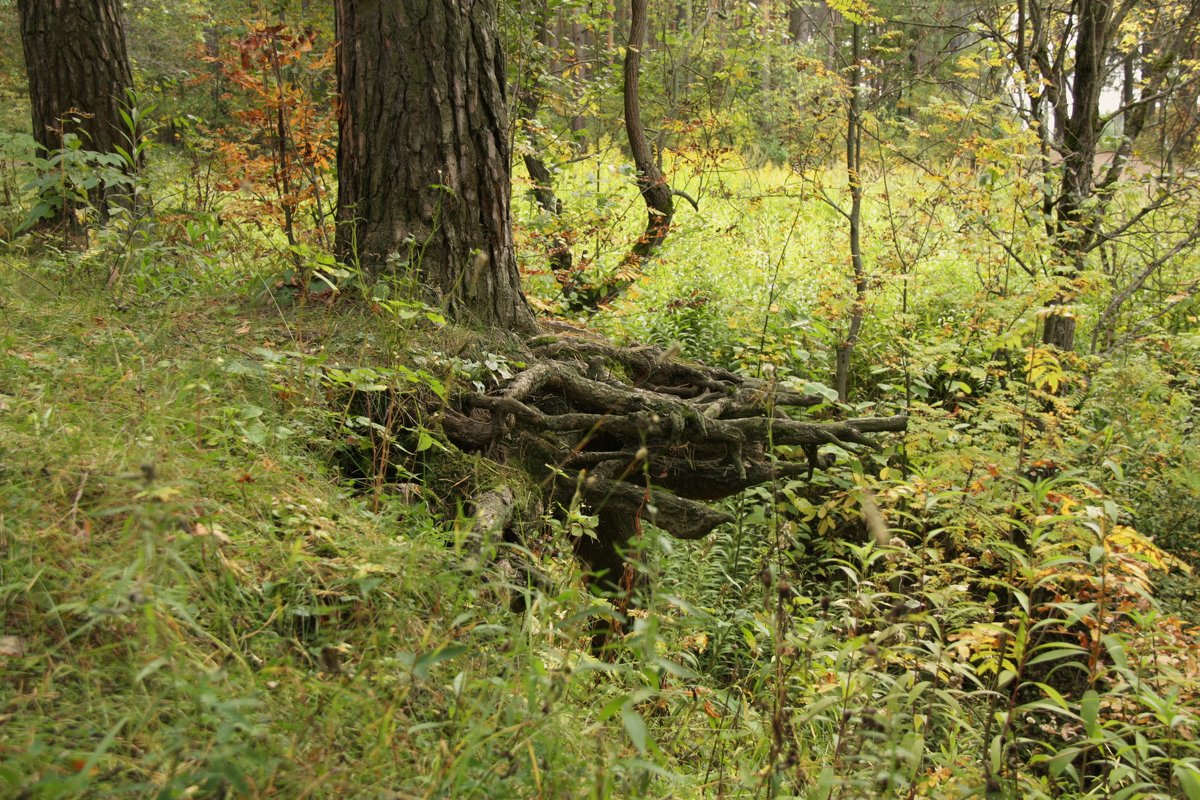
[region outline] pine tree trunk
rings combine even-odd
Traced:
[[[460,320],[517,330],[530,330],[535,323],[521,290],[510,225],[510,148],[504,70],[495,0],[402,0],[390,3],[337,0],[339,115],[339,222],[336,244],[341,258],[375,275],[395,270],[415,277]]]
[[[65,134],[79,134],[84,149],[112,154],[116,145],[131,150],[120,112],[133,86],[118,0],[17,0],[22,40],[29,81],[34,139],[49,152],[61,148]],[[103,197],[95,197],[96,204],[103,210]]]
[[[114,144],[127,145],[121,138],[122,123],[118,112],[127,101],[126,90],[132,88],[131,72],[126,50],[125,37],[117,0],[18,0],[22,38],[30,87],[34,139],[49,150],[61,148],[63,133],[79,132],[87,149],[110,154]],[[80,112],[78,125],[63,119],[73,110]]]

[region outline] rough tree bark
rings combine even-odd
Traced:
[[[423,285],[460,319],[511,330],[532,331],[533,316],[521,291],[512,238],[510,214],[510,150],[503,55],[499,44],[496,0],[405,0],[389,3],[337,0],[335,7],[338,43],[339,133],[339,219],[337,247],[340,258],[378,275],[393,267],[416,271]]]
[[[620,593],[629,589],[625,552],[646,521],[681,539],[699,539],[733,517],[706,504],[776,478],[809,474],[824,463],[818,456],[820,446],[833,443],[847,449],[875,447],[866,434],[903,431],[908,423],[903,416],[820,422],[797,419],[783,411],[822,405],[823,397],[803,395],[720,369],[685,363],[652,346],[620,348],[598,339],[546,335],[527,342],[533,366],[488,394],[466,393],[440,415],[446,437],[462,448],[488,452],[500,450],[519,458],[560,507],[580,503],[600,517],[596,538],[581,537],[575,548],[604,590]],[[805,455],[801,461],[784,458],[771,447],[797,447]]]
[[[29,82],[34,140],[48,151],[63,147],[63,135],[73,133],[80,135],[85,149],[113,154],[117,145],[130,149],[129,142],[121,136],[125,128],[120,116],[121,107],[127,103],[132,80],[119,4],[116,0],[18,0],[21,34]]]

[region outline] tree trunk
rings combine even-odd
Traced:
[[[639,78],[641,50],[644,45],[647,29],[647,0],[632,0],[631,24],[624,66],[624,107],[626,131],[637,170],[637,182],[647,208],[648,218],[645,232],[631,251],[631,257],[644,262],[657,250],[666,237],[673,219],[674,209],[671,189],[652,155],[640,117]]]
[[[103,153],[113,153],[118,145],[132,152],[120,114],[132,87],[131,71],[126,49],[125,37],[118,0],[18,0],[21,32],[30,89],[33,135],[38,144],[50,151],[62,148],[65,134],[79,134],[85,149]],[[97,203],[103,211],[102,197],[96,197]]]
[[[339,131],[339,201],[337,247],[340,258],[376,275],[394,270],[415,278],[458,319],[511,330],[530,331],[535,323],[521,290],[513,245],[510,215],[510,149],[503,55],[500,48],[496,0],[405,0],[389,3],[337,0],[335,6],[338,43]]]
[[[847,111],[846,154],[847,179],[851,195],[851,209],[847,217],[849,224],[849,245],[855,294],[846,336],[836,349],[835,386],[840,402],[847,402],[849,397],[849,376],[852,356],[860,334],[865,312],[867,284],[861,246],[862,204],[863,193],[861,171],[862,114],[861,101],[862,79],[861,44],[861,24],[854,23],[852,29],[852,60]]]
[[[1043,333],[1043,343],[1065,351],[1073,350],[1076,324],[1075,317],[1063,311],[1055,310],[1046,316]],[[1052,302],[1052,306],[1061,305],[1061,299],[1057,298]]]
[[[1065,280],[1081,274],[1096,231],[1096,216],[1100,209],[1087,210],[1096,188],[1094,168],[1100,133],[1099,97],[1104,84],[1105,57],[1109,50],[1113,6],[1111,0],[1082,0],[1077,5],[1078,18],[1070,96],[1069,113],[1061,130],[1061,144],[1063,177],[1055,208],[1057,216],[1056,245],[1060,263],[1057,274]],[[1059,308],[1070,300],[1071,291],[1064,286],[1051,301],[1051,311],[1045,322],[1043,342],[1063,350],[1074,350],[1075,318]]]
[[[18,0],[22,38],[30,88],[34,140],[49,150],[61,148],[63,133],[80,133],[87,149],[108,153],[114,152],[114,144],[127,145],[120,136],[123,128],[119,112],[132,86],[131,72],[126,51],[124,30],[116,0]],[[72,119],[64,119],[73,111],[78,112]]]

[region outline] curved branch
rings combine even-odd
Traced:
[[[673,196],[680,197],[689,202],[690,205],[698,212],[699,210],[698,201],[685,191],[677,189],[672,189],[671,192]]]
[[[653,157],[641,118],[639,90],[639,79],[641,52],[648,28],[647,0],[631,0],[631,22],[623,69],[625,126],[630,147],[637,171],[637,183],[647,207],[647,223],[644,233],[631,249],[627,260],[641,263],[650,258],[663,242],[670,228],[674,213],[671,190]]]

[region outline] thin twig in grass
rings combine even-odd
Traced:
[[[78,487],[74,495],[68,517],[68,527],[77,537],[81,534],[86,534],[86,531],[80,529],[77,524],[77,520],[80,501],[90,474],[89,470],[86,469],[82,471]]]
[[[6,259],[4,263],[23,276],[37,284],[50,293],[57,299],[61,297],[59,294],[45,283],[35,276],[15,264],[11,261]]]
[[[276,310],[295,349],[299,351],[300,347],[284,314],[269,285],[260,273],[258,277],[262,283]]]
[[[781,293],[778,288],[778,281],[781,268],[786,256],[787,250],[799,220],[801,210],[798,206],[782,246],[773,271],[761,328],[758,346],[759,361],[756,370],[756,377],[761,377],[766,337],[768,330],[768,324],[771,317],[771,309]]]

